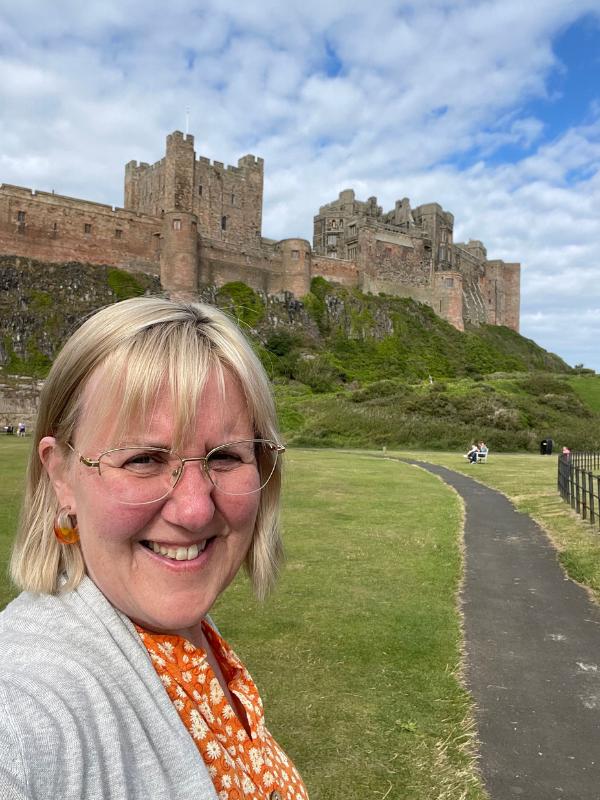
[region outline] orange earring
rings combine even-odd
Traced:
[[[55,517],[53,527],[56,538],[63,544],[72,545],[79,542],[79,534],[78,527],[75,516],[70,513],[70,506],[60,508]]]

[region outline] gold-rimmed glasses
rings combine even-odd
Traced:
[[[241,496],[258,492],[268,483],[275,470],[279,454],[285,451],[284,446],[272,440],[264,439],[253,439],[227,443],[214,448],[203,456],[183,457],[168,448],[144,445],[130,445],[111,449],[100,454],[97,459],[90,459],[82,455],[68,442],[68,447],[78,456],[81,463],[88,467],[97,469],[107,489],[117,501],[130,505],[142,505],[162,500],[176,487],[188,462],[199,462],[206,477],[221,492],[228,495]]]

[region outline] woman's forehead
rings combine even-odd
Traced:
[[[77,427],[80,440],[117,445],[124,442],[147,442],[150,438],[156,444],[178,447],[205,437],[214,438],[217,443],[229,437],[254,435],[245,396],[236,378],[226,370],[211,370],[203,384],[199,384],[190,397],[188,392],[183,396],[165,381],[151,390],[145,389],[142,395],[128,392],[125,385],[117,386],[107,393],[103,391],[104,377],[101,367],[91,378],[84,392],[81,417]]]

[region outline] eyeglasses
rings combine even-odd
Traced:
[[[85,466],[96,469],[108,491],[119,502],[130,505],[142,505],[162,500],[177,486],[187,462],[200,462],[205,475],[218,490],[227,495],[240,496],[256,493],[266,486],[275,470],[279,454],[285,451],[285,447],[271,440],[254,439],[223,444],[209,451],[205,456],[183,457],[166,448],[137,445],[114,448],[103,453],[95,460],[86,458],[67,442],[68,446]]]

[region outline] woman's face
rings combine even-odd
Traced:
[[[261,493],[239,496],[224,495],[213,486],[203,472],[201,462],[187,463],[176,488],[161,501],[139,506],[124,505],[112,498],[96,469],[85,466],[74,457],[71,464],[61,471],[49,469],[61,505],[69,505],[77,517],[82,551],[88,575],[113,605],[144,628],[174,633],[193,639],[199,622],[237,573],[250,547]],[[203,455],[217,445],[254,437],[243,395],[236,381],[226,373],[224,393],[220,391],[216,376],[210,376],[199,404],[195,427],[190,430],[181,457]],[[173,418],[168,392],[161,391],[146,430],[141,430],[132,424],[126,435],[127,443],[171,447],[173,439]],[[77,427],[73,444],[85,457],[95,459],[103,452],[120,444],[111,438],[113,425],[108,423],[98,427],[89,411]],[[188,560],[178,560],[154,552],[147,546],[155,544],[173,550],[197,545],[198,555]],[[46,439],[40,445],[40,454],[45,464],[52,463],[51,447]],[[87,388],[85,408],[93,408],[91,401],[96,383],[92,378]]]

